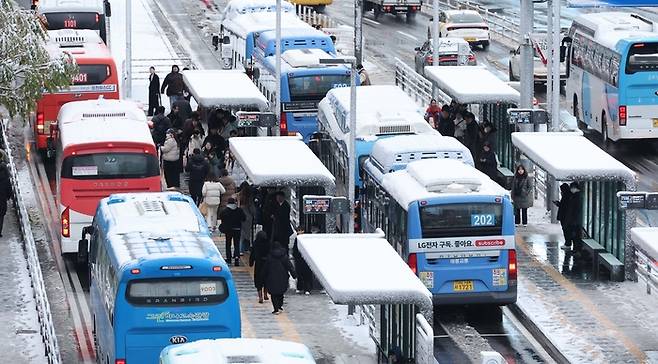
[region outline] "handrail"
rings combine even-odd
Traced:
[[[653,290],[658,290],[658,257],[651,257],[646,254],[640,249],[636,249],[636,272],[638,280],[642,280],[646,284],[646,288],[647,294],[651,294]]]
[[[433,329],[426,319],[422,314],[418,313],[416,316],[416,325],[415,348],[415,362],[419,364],[433,364],[435,361],[433,352],[434,346],[434,333]]]
[[[26,254],[27,265],[34,295],[35,303],[37,309],[40,332],[45,348],[45,354],[49,364],[58,364],[62,362],[52,317],[49,301],[47,296],[40,264],[36,245],[30,223],[29,217],[17,178],[17,173],[6,132],[7,128],[7,120],[3,119],[0,127],[8,158],[8,164],[13,192],[13,201],[18,214],[24,249]]]
[[[421,107],[427,107],[432,98],[436,99],[439,104],[443,105],[450,104],[451,100],[451,97],[441,90],[437,88],[433,88],[432,83],[401,60],[395,57],[395,84],[399,87],[415,100]]]

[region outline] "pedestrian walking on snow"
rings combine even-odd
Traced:
[[[357,73],[358,72],[361,87],[362,86],[366,86],[371,85],[371,81],[368,73],[361,63],[356,66]]]
[[[581,250],[582,246],[581,240],[583,229],[583,205],[582,196],[579,184],[573,181],[570,185],[570,194],[564,218],[566,220],[568,228],[567,235],[569,236],[568,243],[570,247],[573,243],[573,250],[577,252]]]
[[[220,172],[220,181],[225,189],[225,193],[222,197],[220,205],[220,210],[227,206],[231,198],[235,199],[236,190],[237,190],[236,184],[234,180],[228,173],[227,169],[221,169]]]
[[[204,183],[202,189],[203,201],[206,205],[206,221],[212,232],[215,231],[217,224],[217,212],[221,199],[221,195],[225,193],[225,189],[219,181],[219,177],[209,174]]]
[[[4,223],[4,219],[7,212],[7,201],[12,198],[12,189],[9,170],[7,166],[4,162],[0,162],[0,237],[2,237],[2,232]]]
[[[571,235],[569,232],[569,223],[566,218],[567,213],[569,209],[569,204],[571,197],[571,193],[569,185],[566,183],[560,184],[560,200],[552,202],[558,207],[557,216],[557,220],[560,221],[561,226],[563,233],[565,243],[562,247],[563,250],[571,249],[572,242],[571,239]]]
[[[294,242],[292,255],[295,263],[295,268],[297,275],[297,280],[296,287],[297,293],[303,293],[309,295],[313,287],[313,281],[314,277],[312,271],[306,262],[298,248],[298,239],[296,238]],[[296,228],[297,236],[298,236],[304,233],[302,226]]]
[[[272,233],[273,241],[278,241],[288,254],[289,251],[290,236],[293,232],[290,219],[291,208],[289,203],[286,201],[286,197],[283,191],[277,191],[275,195],[275,202],[272,217],[273,222]]]
[[[183,95],[184,83],[182,75],[179,71],[178,65],[173,65],[171,71],[165,78],[162,84],[161,88],[160,93],[165,93],[166,89],[166,94],[169,98],[170,104],[170,110],[173,109],[173,104],[177,101],[184,98]]]
[[[193,150],[193,155],[189,160],[186,167],[186,171],[189,172],[189,189],[190,195],[196,204],[198,205],[202,202],[203,196],[202,188],[209,171],[209,164],[208,162],[201,153],[200,149],[197,148]]]
[[[265,287],[271,296],[273,308],[273,314],[278,314],[283,310],[284,296],[289,286],[289,275],[296,279],[297,277],[293,266],[288,257],[286,251],[279,242],[275,241],[272,245],[265,264]]]
[[[161,106],[160,85],[160,81],[159,76],[155,73],[155,69],[152,65],[149,69],[150,74],[149,75],[149,103],[147,116],[153,116],[158,106]]]
[[[157,106],[156,109],[155,115],[152,119],[153,128],[151,133],[153,140],[156,145],[160,146],[164,144],[166,138],[166,134],[167,130],[171,129],[171,122],[164,114],[165,110],[164,106]]]
[[[254,266],[254,284],[258,292],[259,302],[260,304],[269,299],[267,291],[265,288],[265,267],[270,248],[270,244],[267,235],[264,231],[259,231],[256,235],[250,251],[249,266]]]
[[[236,199],[232,197],[228,199],[228,204],[220,213],[221,224],[220,225],[220,231],[225,234],[226,242],[226,255],[228,263],[233,257],[235,266],[239,266],[239,260],[240,254],[239,246],[242,223],[246,218],[246,217],[243,211],[237,204]]]
[[[533,205],[533,197],[532,184],[525,168],[523,165],[518,165],[513,180],[511,195],[515,213],[515,224],[523,224],[524,227],[527,226],[527,209]]]
[[[176,137],[176,130],[170,128],[167,132],[165,141],[161,148],[161,153],[162,157],[164,174],[167,188],[176,187],[176,188],[180,187],[180,161],[179,163],[180,155],[179,146]]]

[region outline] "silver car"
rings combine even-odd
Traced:
[[[477,61],[475,55],[470,48],[468,42],[461,38],[439,38],[439,65],[444,66],[454,66],[459,65],[459,46],[468,47],[468,57],[466,65],[476,65]],[[433,65],[433,40],[428,40],[420,47],[415,47],[415,69],[417,73],[424,75],[424,67],[427,66]]]

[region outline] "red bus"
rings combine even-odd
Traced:
[[[111,7],[108,0],[45,0],[37,1],[33,0],[32,5],[40,15],[44,16],[47,22],[47,30],[72,29],[87,29],[94,30],[102,39],[107,45],[108,31],[108,19],[111,15]]]
[[[53,126],[60,108],[67,102],[95,99],[102,95],[105,99],[119,99],[119,83],[116,65],[108,49],[97,34],[90,30],[57,30],[59,31],[48,31],[51,42],[49,46],[53,56],[58,56],[63,52],[68,52],[75,60],[79,67],[79,74],[74,77],[71,86],[53,93],[44,93],[43,97],[37,102],[36,111],[32,121],[37,150],[41,152],[47,152],[47,156],[51,157],[55,146],[56,130]]]
[[[106,100],[102,99],[67,103],[61,109],[58,116],[59,133],[56,167],[57,200],[60,208],[60,242],[61,254],[77,253],[83,227],[91,224],[95,211],[100,200],[114,193],[135,192],[153,192],[162,190],[158,156],[144,113],[134,102],[121,100]]]

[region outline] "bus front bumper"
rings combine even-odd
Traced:
[[[457,305],[480,304],[492,304],[501,306],[514,303],[517,301],[517,286],[515,285],[510,287],[505,291],[497,291],[481,292],[465,293],[433,294],[432,298],[434,305]]]

